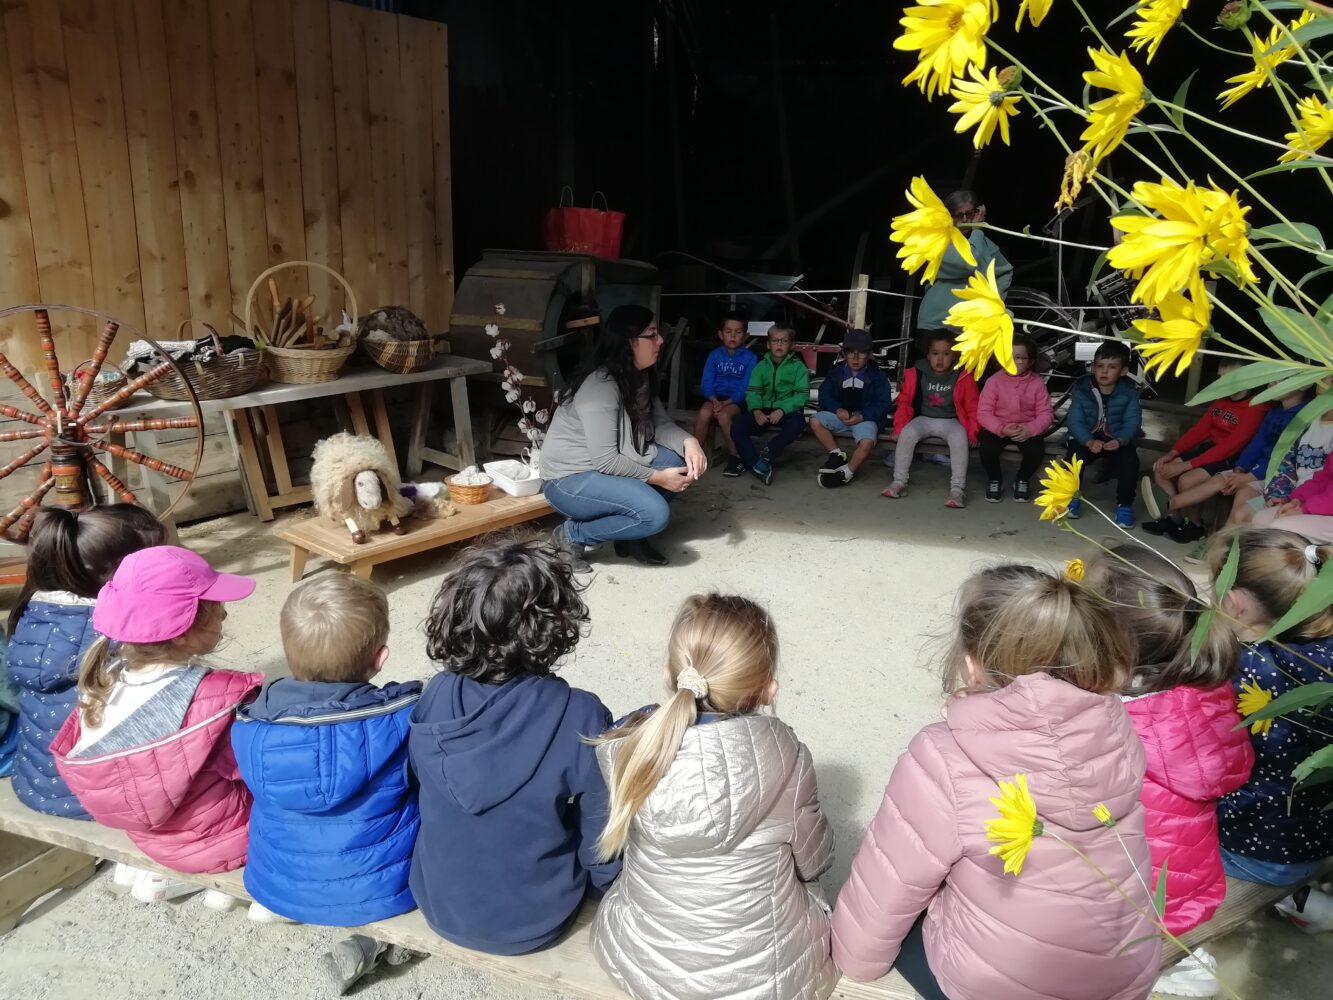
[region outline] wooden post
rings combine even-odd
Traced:
[[[849,297],[848,310],[848,321],[854,329],[865,329],[868,298],[869,276],[865,274],[858,274],[854,286],[854,290]]]

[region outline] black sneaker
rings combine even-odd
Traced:
[[[841,450],[835,450],[829,452],[825,462],[820,466],[819,473],[827,473],[834,472],[844,467],[847,462],[847,456],[845,452]]]
[[[849,483],[853,477],[851,470],[844,465],[840,469],[821,471],[818,475],[818,483],[820,487],[828,489],[840,487]]]
[[[985,501],[992,503],[997,503],[1001,502],[1002,490],[1002,484],[1000,480],[990,480],[988,482],[985,494]]]
[[[745,466],[741,460],[736,455],[729,458],[722,474],[727,477],[738,477],[742,475],[745,470]]]
[[[1169,516],[1163,516],[1156,519],[1143,522],[1140,526],[1147,533],[1157,536],[1170,536],[1176,527],[1175,523]]]
[[[1030,499],[1030,482],[1026,480],[1017,480],[1014,485],[1013,498],[1015,502],[1022,503],[1027,503]]]
[[[1201,524],[1189,521],[1184,521],[1177,525],[1173,525],[1167,534],[1174,541],[1181,544],[1193,544],[1206,536],[1207,532]]]

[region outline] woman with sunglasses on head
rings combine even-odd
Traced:
[[[706,471],[707,461],[700,443],[669,419],[659,399],[657,364],[663,341],[651,309],[626,304],[613,310],[601,327],[601,336],[590,359],[563,393],[542,448],[544,495],[553,508],[568,519],[556,529],[554,540],[570,553],[578,570],[587,571],[586,549],[605,541],[613,541],[617,556],[630,556],[647,565],[665,565],[667,558],[647,541],[669,523],[668,499],[688,489]]]

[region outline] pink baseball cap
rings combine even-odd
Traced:
[[[100,589],[91,622],[98,632],[115,641],[134,643],[164,642],[185,634],[192,626],[197,614],[199,601],[231,602],[249,598],[257,585],[253,578],[217,572],[203,557],[189,550],[173,546],[158,546],[137,551],[124,558],[111,579]]]

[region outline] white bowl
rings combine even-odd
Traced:
[[[531,469],[523,463],[515,460],[502,460],[483,464],[483,470],[492,477],[494,484],[507,494],[517,497],[534,495],[542,489],[542,480],[537,476],[532,474]],[[526,473],[526,478],[518,478]]]

